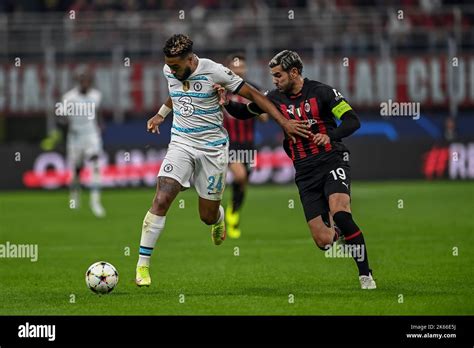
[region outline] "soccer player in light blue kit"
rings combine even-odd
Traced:
[[[147,121],[147,131],[159,134],[159,127],[169,113],[173,111],[173,123],[171,131],[171,139],[167,153],[159,171],[156,192],[152,204],[143,221],[136,275],[136,285],[141,286],[148,286],[152,283],[149,271],[151,255],[159,236],[165,227],[166,215],[171,204],[181,190],[190,187],[190,178],[194,179],[194,185],[199,196],[199,212],[201,220],[206,224],[211,226],[211,237],[215,245],[220,245],[226,237],[224,210],[220,203],[223,195],[228,161],[228,135],[223,125],[223,114],[217,93],[213,87],[217,83],[230,92],[236,93],[256,103],[264,110],[280,125],[290,138],[301,137],[307,138],[309,134],[308,125],[302,121],[287,120],[265,96],[246,83],[229,69],[209,59],[200,58],[193,53],[193,43],[187,35],[177,34],[168,39],[164,47],[165,65],[163,71],[168,82],[169,96],[156,115]]]

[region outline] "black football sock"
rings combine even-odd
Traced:
[[[345,238],[346,245],[353,245],[358,252],[357,252],[352,255],[356,263],[359,270],[359,275],[369,275],[370,273],[366,247],[365,241],[362,233],[359,228],[353,220],[351,213],[340,211],[333,215],[334,222],[335,222],[343,234]],[[360,258],[360,250],[362,250],[363,255]]]
[[[232,197],[232,204],[233,212],[235,212],[239,211],[243,203],[245,192],[245,188],[242,184],[234,182],[232,185],[233,190]]]

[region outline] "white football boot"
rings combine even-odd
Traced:
[[[371,273],[369,273],[369,276],[363,275],[359,276],[359,280],[361,285],[361,289],[376,289],[376,284],[374,279],[373,278]]]

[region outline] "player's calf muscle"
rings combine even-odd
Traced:
[[[216,223],[218,219],[218,210],[217,213],[213,214],[208,212],[205,213],[200,215],[200,217],[201,221],[207,225],[212,225]]]
[[[335,213],[336,213],[340,211],[351,212],[350,205],[350,199],[349,195],[342,193],[336,193],[329,196],[329,202],[330,212],[333,217]]]
[[[200,197],[199,202],[199,212],[201,221],[208,225],[212,225],[216,223],[216,222],[219,218],[219,211],[220,201],[212,201],[204,199]]]
[[[309,227],[314,241],[320,249],[326,250],[328,246],[332,244],[334,236],[334,230],[326,226],[321,217],[319,216],[307,222]]]

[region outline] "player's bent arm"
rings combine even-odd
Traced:
[[[353,134],[357,130],[361,127],[359,118],[355,112],[351,109],[347,111],[340,117],[341,123],[337,128],[328,131],[328,134],[331,139],[338,141]]]
[[[166,117],[172,110],[172,101],[170,97],[168,95],[168,99],[166,101],[155,115],[147,121],[147,131],[150,132],[160,134],[159,129],[159,127]]]
[[[283,127],[287,121],[287,120],[278,110],[268,98],[266,97],[256,89],[246,83],[240,88],[238,94],[241,96],[252,101],[263,111],[269,114],[279,125]]]
[[[165,103],[164,104],[170,108],[172,108],[173,104],[172,105],[172,100],[170,96],[169,95]]]
[[[229,100],[225,107],[225,108],[229,114],[238,119],[243,120],[249,119],[254,117],[260,115],[262,112],[255,103],[250,103],[246,104],[232,101]]]
[[[97,124],[101,132],[104,132],[106,126],[105,119],[104,114],[103,116],[103,112],[100,108],[97,112]]]
[[[244,120],[249,119],[255,116],[262,122],[267,122],[269,118],[269,115],[263,111],[253,102],[246,104],[245,108],[243,103],[234,102],[228,99],[227,100],[226,92],[225,88],[218,84],[214,84],[212,87],[218,91],[219,100],[219,104],[225,107],[228,113],[234,117],[238,119]],[[229,102],[231,104],[228,108]]]
[[[257,90],[246,83],[244,85],[239,89],[238,94],[243,97],[252,101],[264,112],[269,114],[284,130],[289,137],[290,137],[292,141],[296,141],[295,135],[306,138],[312,133],[308,129],[310,126],[303,121],[291,120],[286,119],[278,110],[274,104],[265,96]]]
[[[168,96],[168,97],[165,103],[162,105],[157,114],[158,115],[164,118],[172,111],[172,101],[171,97]]]
[[[267,113],[263,113],[258,116],[259,121],[264,122],[268,122],[269,118],[269,115]]]

